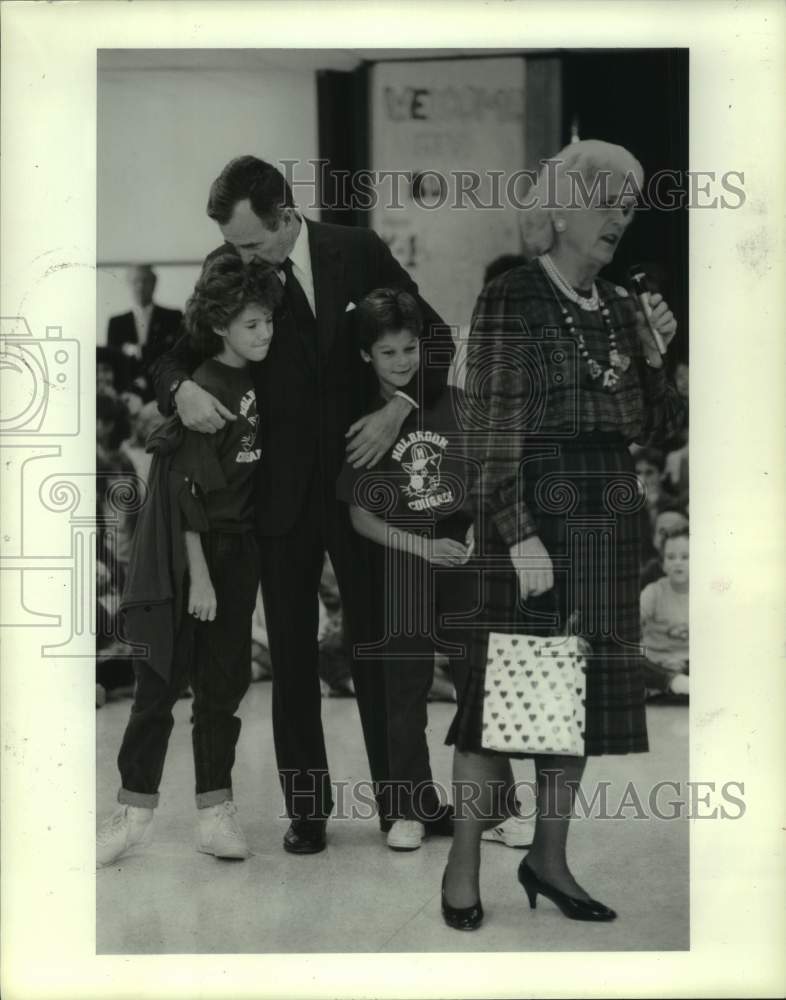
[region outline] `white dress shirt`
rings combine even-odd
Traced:
[[[301,226],[294,246],[289,256],[293,265],[293,273],[302,288],[314,315],[316,315],[314,285],[311,262],[308,230],[305,220],[301,214]]]
[[[152,302],[145,306],[133,305],[132,310],[138,339],[138,343],[141,347],[146,344],[153,310],[153,304]]]

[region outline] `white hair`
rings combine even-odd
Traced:
[[[644,177],[643,167],[625,147],[598,140],[583,140],[569,145],[543,164],[539,177],[527,195],[528,205],[522,209],[521,224],[522,237],[527,251],[532,256],[547,253],[554,244],[553,210],[563,207],[577,208],[576,195],[581,186],[588,192],[597,193],[594,183],[598,175],[623,175],[623,188],[632,194],[640,190]]]

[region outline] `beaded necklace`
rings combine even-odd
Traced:
[[[616,391],[622,375],[630,366],[632,359],[619,351],[615,329],[611,321],[610,311],[593,282],[591,298],[583,299],[564,279],[547,254],[537,258],[541,264],[568,331],[575,338],[581,355],[584,359],[592,380],[602,379],[602,386],[609,391]],[[609,347],[609,367],[604,369],[590,354],[581,331],[576,329],[575,320],[557,294],[558,290],[567,298],[587,311],[599,311],[601,319],[607,335]]]
[[[552,284],[557,287],[564,296],[585,311],[597,311],[600,306],[600,297],[596,286],[593,281],[590,296],[581,296],[570,285],[558,269],[548,252],[538,258]]]

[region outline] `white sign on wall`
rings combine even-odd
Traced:
[[[378,183],[372,226],[419,285],[422,294],[451,326],[467,326],[488,263],[502,253],[520,253],[519,226],[515,211],[507,205],[506,186],[525,164],[525,59],[503,58],[381,62],[373,67],[371,87],[372,133],[371,170],[389,172]]]

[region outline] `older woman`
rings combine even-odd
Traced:
[[[477,928],[483,916],[479,890],[480,837],[502,808],[492,792],[504,787],[508,756],[482,748],[483,691],[489,631],[541,634],[563,630],[570,615],[592,647],[587,670],[585,749],[587,755],[646,752],[648,748],[639,644],[639,500],[629,443],[650,441],[658,432],[671,433],[681,411],[680,400],[665,376],[662,357],[651,330],[626,291],[597,277],[610,261],[631,220],[644,173],[639,163],[624,148],[595,140],[567,146],[543,171],[534,190],[536,207],[524,212],[524,240],[534,260],[492,281],[481,293],[473,318],[466,372],[467,414],[481,468],[475,493],[477,546],[483,569],[483,609],[472,636],[473,668],[446,742],[455,744],[454,771],[457,808],[454,837],[442,886],[443,917],[451,927]],[[575,879],[565,858],[569,820],[587,757],[535,755],[538,814],[532,846],[517,873],[534,909],[538,894],[552,900],[568,918],[611,921],[617,914],[589,894]],[[667,345],[676,331],[676,321],[661,296],[652,294],[650,322]]]

